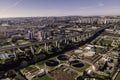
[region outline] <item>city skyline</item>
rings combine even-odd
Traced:
[[[77,16],[75,15],[80,16],[98,16],[98,15],[102,16],[119,15],[120,13],[120,1],[118,0],[90,0],[92,1],[88,0],[1,0],[0,3],[0,18],[5,17],[33,17],[42,16],[40,17],[45,16]]]

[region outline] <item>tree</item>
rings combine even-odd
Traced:
[[[13,78],[17,75],[12,71],[14,70],[9,70],[7,73],[7,77]]]
[[[28,64],[28,62],[24,60],[24,61],[21,62],[20,67],[26,67]]]

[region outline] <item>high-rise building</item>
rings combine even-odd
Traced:
[[[42,32],[40,31],[38,31],[38,37],[39,41],[42,41],[43,37],[42,39]]]
[[[34,38],[34,32],[33,32],[29,30],[28,32],[28,36],[30,40],[33,40]]]

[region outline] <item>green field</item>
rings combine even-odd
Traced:
[[[105,40],[103,39],[99,42],[102,43],[107,44],[111,44],[113,42],[110,40]]]
[[[6,52],[4,51],[0,51],[0,54],[4,54]]]
[[[45,59],[44,61],[40,61],[40,62],[35,64],[35,65],[41,67],[39,68],[44,68]]]
[[[36,68],[34,65],[32,65],[27,67],[23,69],[22,68],[23,72],[25,72],[25,73],[30,71]]]
[[[96,47],[95,52],[98,53],[103,53],[105,50],[105,48],[100,48]]]
[[[115,80],[120,80],[120,72],[119,72]]]

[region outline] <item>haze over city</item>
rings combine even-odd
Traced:
[[[0,80],[120,80],[120,0],[0,0]]]
[[[0,0],[0,15],[1,19],[3,17],[27,17],[44,16],[68,16],[72,15],[72,16],[76,15],[83,16],[90,16],[103,15],[107,16],[105,15],[119,15],[120,13],[120,0]]]

